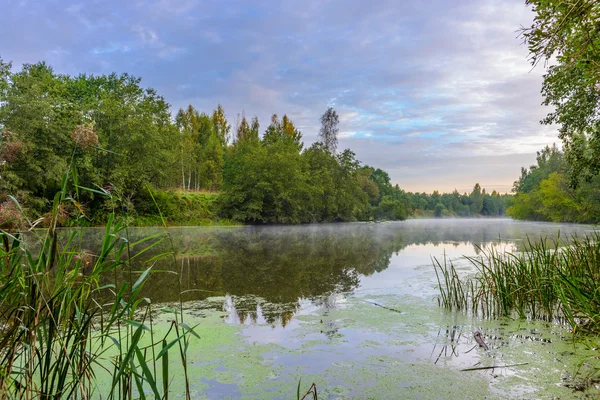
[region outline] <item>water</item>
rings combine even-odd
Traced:
[[[477,255],[482,247],[494,246],[511,251],[520,251],[528,238],[581,235],[594,228],[582,225],[518,222],[505,219],[463,219],[458,220],[421,220],[376,224],[344,224],[273,227],[236,227],[232,228],[190,227],[168,229],[177,255],[158,262],[153,269],[177,271],[181,278],[181,287],[175,274],[155,273],[145,288],[145,295],[152,299],[155,309],[177,303],[182,291],[186,322],[195,326],[201,338],[192,340],[189,351],[189,371],[195,398],[295,398],[299,378],[304,392],[315,382],[320,398],[573,398],[600,394],[593,386],[583,393],[565,386],[580,360],[598,353],[584,345],[573,343],[567,327],[516,319],[483,320],[473,316],[445,311],[438,306],[437,284],[431,257],[445,257],[458,263],[461,273],[472,273],[472,268],[460,257]],[[472,333],[479,330],[490,348],[488,352],[476,346]],[[139,229],[128,232],[133,238],[154,233],[157,229]],[[523,364],[511,367],[469,371],[460,370],[475,367],[512,365]],[[87,235],[91,248],[100,231],[90,230]],[[168,316],[156,316],[165,323],[158,330],[168,327]]]

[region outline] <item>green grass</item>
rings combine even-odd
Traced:
[[[574,329],[600,331],[600,233],[593,233],[582,238],[574,237],[567,243],[551,242],[545,239],[535,242],[528,241],[525,251],[518,253],[499,252],[493,249],[482,249],[482,256],[466,258],[476,269],[476,274],[459,276],[453,263],[446,260],[433,259],[440,292],[440,305],[451,310],[465,310],[487,317],[495,317],[515,315],[521,318],[529,318],[569,323]]]
[[[174,257],[171,251],[142,259],[141,255],[170,239],[168,235],[156,234],[135,242],[129,242],[126,225],[110,213],[98,254],[92,255],[81,249],[79,231],[72,232],[66,241],[60,240],[56,230],[61,207],[76,200],[66,194],[79,191],[75,170],[63,177],[62,190],[55,196],[49,228],[33,230],[25,236],[0,229],[0,391],[2,397],[54,399],[99,397],[109,399],[157,398],[168,399],[170,392],[190,398],[189,379],[187,375],[187,348],[197,333],[185,323],[181,309],[159,309],[148,299],[140,295],[144,285],[153,274],[162,273],[153,268],[155,261],[163,257]],[[171,323],[169,331],[160,337],[155,336],[153,317],[158,312],[169,312]],[[169,386],[175,376],[186,384],[182,388]],[[108,381],[98,382],[99,375]],[[35,224],[28,220],[27,225],[32,228]],[[7,221],[4,227],[10,226],[12,221]]]

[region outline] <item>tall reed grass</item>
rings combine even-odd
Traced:
[[[528,241],[525,251],[517,253],[501,252],[492,248],[483,248],[480,257],[465,257],[477,270],[474,274],[460,276],[454,264],[445,258],[441,260],[434,258],[433,262],[440,292],[440,304],[446,308],[456,310],[465,310],[487,317],[494,317],[515,315],[521,318],[541,319],[569,323],[573,328],[600,331],[600,233],[594,232],[582,238],[575,236],[568,241],[557,241],[551,242],[543,238],[537,242]]]
[[[154,274],[153,265],[158,258],[173,255],[172,250],[147,258],[142,255],[169,238],[165,234],[156,234],[135,242],[129,242],[126,226],[116,218],[114,213],[109,215],[99,252],[94,255],[87,254],[80,246],[79,232],[75,231],[61,241],[56,222],[62,207],[69,203],[75,203],[78,190],[91,190],[103,195],[100,190],[86,189],[78,186],[76,172],[72,171],[63,177],[61,191],[56,195],[47,229],[30,231],[26,236],[0,229],[0,398],[81,399],[95,398],[114,399],[152,398],[167,399],[174,393],[190,398],[190,383],[187,374],[187,351],[191,338],[197,336],[192,327],[185,324],[182,311],[165,310],[172,314],[170,328],[166,334],[156,337],[153,317],[159,310],[154,309],[151,300],[142,296],[143,284]],[[177,375],[183,387],[172,387],[173,378]],[[37,222],[28,221],[28,225],[33,228]]]

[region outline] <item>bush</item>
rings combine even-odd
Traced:
[[[14,230],[18,231],[27,229],[27,221],[21,211],[13,201],[9,200],[5,200],[4,202],[0,203],[0,227],[5,230]]]
[[[205,225],[217,221],[218,201],[221,195],[217,193],[205,193],[162,191],[155,190],[151,192],[146,191],[133,201],[134,213],[133,223],[143,225],[153,225],[161,223],[161,214],[167,224],[174,225]]]

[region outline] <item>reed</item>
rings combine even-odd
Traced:
[[[92,256],[80,247],[79,232],[75,231],[61,241],[56,227],[61,208],[66,204],[75,203],[78,190],[89,190],[105,195],[100,190],[86,189],[78,185],[75,169],[63,177],[62,189],[55,197],[47,228],[23,235],[0,229],[0,398],[81,399],[96,397],[111,399],[155,398],[166,399],[174,389],[190,398],[186,353],[191,339],[198,336],[183,320],[183,313],[172,311],[171,329],[159,338],[155,333],[152,316],[157,310],[153,310],[151,300],[141,296],[143,285],[154,275],[153,265],[158,258],[169,256],[172,251],[149,257],[139,257],[168,239],[168,235],[158,234],[130,243],[125,224],[110,213],[98,254]],[[171,382],[180,369],[171,363],[178,358],[185,377],[185,388],[171,388]],[[28,226],[33,227],[37,223],[27,220]],[[16,200],[12,199],[16,207],[22,212]],[[102,383],[99,376],[109,377]],[[3,227],[11,225],[9,220]]]
[[[574,329],[600,330],[600,233],[594,232],[582,238],[575,236],[568,241],[557,240],[552,242],[544,238],[534,242],[528,240],[524,251],[519,253],[501,252],[492,248],[482,248],[480,257],[465,257],[475,268],[475,274],[459,276],[453,263],[445,258],[441,261],[434,258],[433,263],[437,278],[440,292],[439,301],[441,306],[455,310],[466,310],[485,317],[516,316],[523,318],[538,319],[570,324]]]

